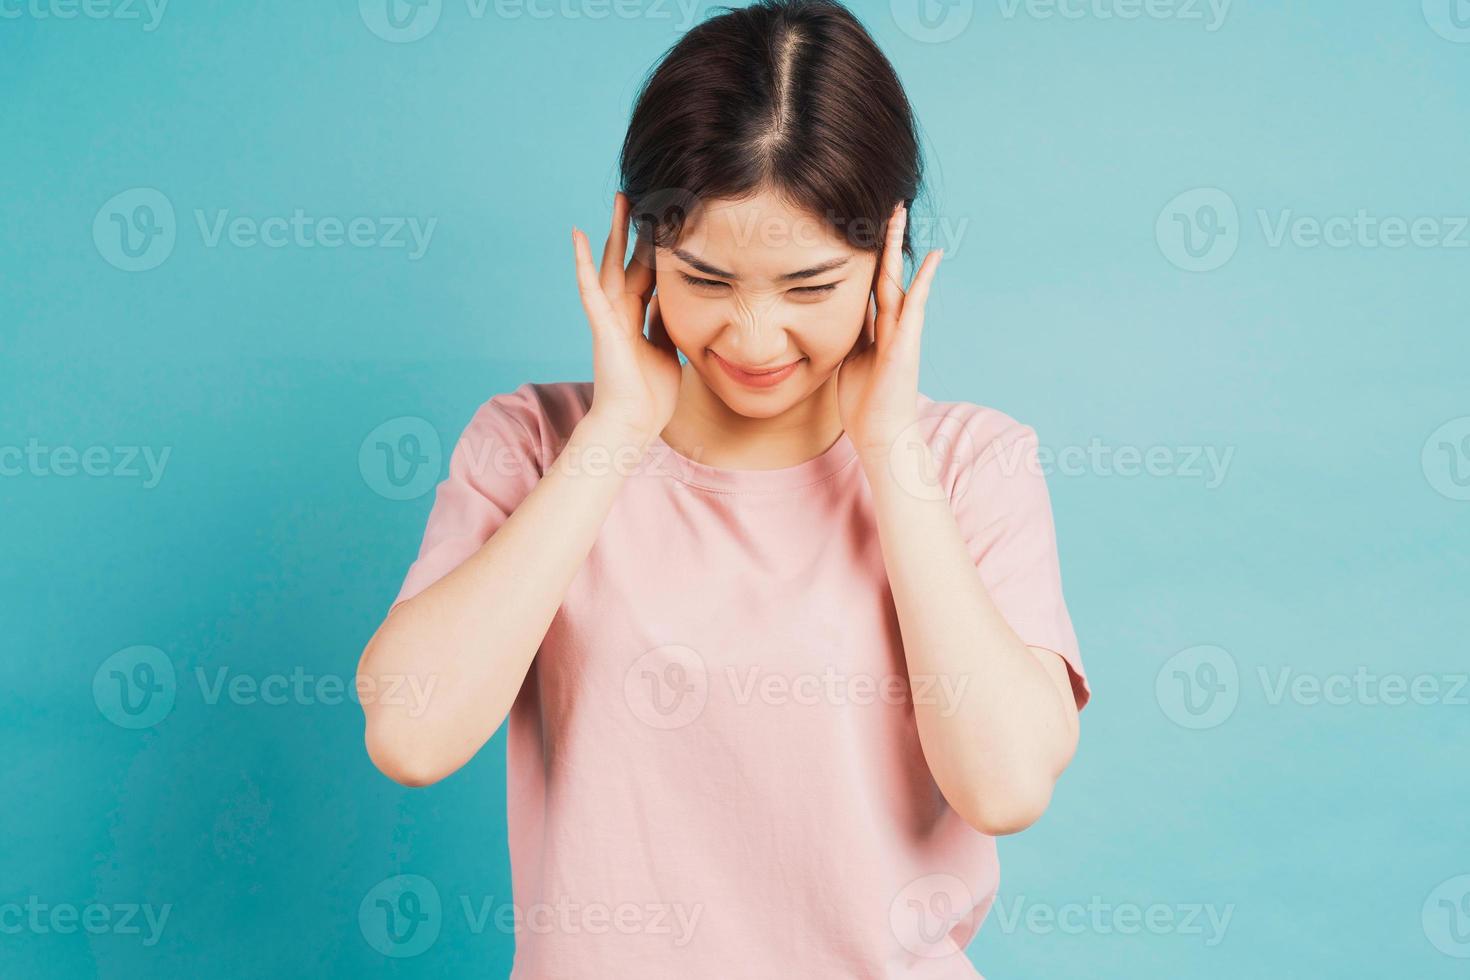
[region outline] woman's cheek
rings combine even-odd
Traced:
[[[712,342],[719,332],[724,321],[724,304],[677,293],[666,297],[660,296],[660,311],[665,328],[676,347],[687,356],[697,355]]]
[[[844,291],[844,296],[834,298],[830,304],[821,304],[826,307],[822,321],[822,359],[833,369],[846,357],[859,337],[867,310],[867,293],[848,294]]]

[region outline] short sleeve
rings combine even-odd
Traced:
[[[976,446],[976,457],[960,470],[951,499],[956,520],[990,597],[1019,638],[1027,645],[1058,652],[1068,665],[1078,709],[1089,701],[1091,693],[1073,625],[1064,600],[1057,543],[1048,486],[1039,463],[1037,435],[1032,427],[1018,423],[996,438]]]
[[[393,606],[413,597],[463,563],[485,543],[536,485],[542,473],[538,450],[539,402],[529,382],[510,392],[495,395],[478,409],[459,438],[451,455],[448,476],[438,484],[417,559],[412,563]]]

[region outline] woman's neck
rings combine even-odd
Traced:
[[[835,374],[807,397],[778,415],[766,418],[746,417],[731,410],[707,385],[688,362],[682,366],[682,380],[674,413],[659,437],[680,454],[707,465],[725,469],[748,470],[776,469],[794,466],[820,455],[844,434],[838,408]]]

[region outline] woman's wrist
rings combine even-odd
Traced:
[[[656,434],[645,429],[599,412],[595,408],[590,410],[577,424],[575,428],[578,433],[586,436],[589,441],[613,449],[631,447],[641,450],[645,449]]]

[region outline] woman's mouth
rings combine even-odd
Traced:
[[[758,388],[768,388],[777,385],[791,375],[805,358],[800,358],[785,365],[770,369],[758,370],[742,368],[726,360],[711,349],[710,353],[728,375],[734,380],[746,386]]]

